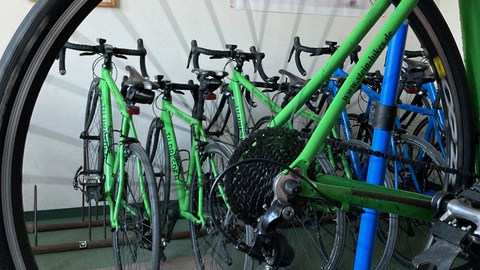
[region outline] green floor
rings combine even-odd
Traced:
[[[82,269],[113,269],[113,256],[111,247],[105,248],[88,248],[76,251],[71,251],[37,255],[36,259],[40,269],[67,269],[71,270]],[[167,246],[166,250],[167,262],[162,265],[162,269],[194,269],[194,264],[192,258],[192,253],[190,243],[190,239],[182,239],[180,240],[174,240]],[[84,240],[88,240],[88,229],[72,229],[49,232],[42,232],[38,234],[38,245],[41,246],[53,244],[70,243],[74,243]],[[353,248],[345,248],[343,258],[339,269],[352,269],[353,264],[354,252]],[[103,240],[104,236],[103,227],[99,227],[92,230],[92,240]],[[188,224],[183,220],[178,222],[176,227],[178,231],[188,231]],[[388,269],[406,269],[392,259]],[[56,223],[63,223],[77,221],[79,219],[61,219],[53,221]],[[347,238],[347,246],[352,247],[353,240]],[[30,235],[32,247],[34,244],[34,234]],[[42,221],[38,224],[52,223],[52,221]],[[111,237],[107,227],[107,238]]]

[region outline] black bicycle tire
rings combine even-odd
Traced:
[[[252,132],[256,132],[254,131],[261,129],[266,128],[268,124],[273,118],[273,116],[264,116],[258,120],[257,121],[254,125]]]
[[[152,167],[147,154],[143,147],[138,143],[131,143],[125,146],[125,153],[131,152],[135,154],[135,156],[139,158],[141,165],[144,171],[143,174],[146,180],[148,192],[149,204],[150,202],[151,220],[150,224],[151,230],[151,250],[152,256],[151,265],[144,269],[160,269],[160,253],[161,255],[160,226],[159,217],[158,213],[159,209],[157,189],[155,178]],[[118,237],[118,231],[113,231],[113,237],[112,237],[114,253],[114,260],[118,269],[123,269],[122,265],[119,259],[120,256],[121,258]],[[125,161],[126,163],[128,161],[126,156]]]
[[[1,169],[1,196],[2,204],[1,215],[3,219],[0,223],[0,263],[6,267],[35,269],[36,267],[26,235],[26,231],[22,214],[21,174],[24,146],[29,120],[38,94],[48,71],[60,49],[80,23],[101,0],[51,0],[38,2],[26,18],[13,38],[0,62],[0,98],[1,102],[0,113],[1,128],[0,133]],[[452,47],[453,39],[446,29],[448,29],[438,10],[431,1],[421,1],[415,12],[420,19],[410,17],[411,23],[432,22],[435,26],[436,32],[441,33],[442,41],[440,46],[442,57],[452,62],[447,67],[447,77],[456,84],[454,98],[455,107],[459,107],[460,113],[452,113],[462,124],[458,126],[462,133],[459,139],[463,145],[472,145],[473,139],[473,123],[469,103],[468,93],[460,89],[467,89],[466,78],[461,58],[457,50]],[[473,152],[462,150],[452,165],[463,164],[462,170],[470,171],[473,169]],[[467,185],[471,184],[471,178],[462,178],[455,186]],[[11,179],[21,179],[16,182]],[[454,70],[455,76],[451,75]]]
[[[192,245],[193,254],[197,268],[198,269],[206,269],[204,262],[203,255],[200,247],[198,243],[197,236],[196,226],[193,222],[189,222],[189,228]],[[228,147],[221,143],[217,142],[213,142],[206,145],[203,151],[204,154],[214,154],[219,155],[228,160],[231,155],[231,151]],[[190,195],[189,202],[190,212],[193,213],[195,212],[195,201],[198,195],[197,192],[193,192],[197,189],[195,187],[198,181],[198,177],[194,176],[191,183],[190,190]],[[243,263],[245,269],[248,269],[248,265],[252,265],[251,258],[245,254],[245,257]],[[210,189],[206,189],[208,190],[204,190],[204,198],[208,201],[206,196],[210,193]],[[223,237],[221,233],[212,233],[219,237]],[[209,204],[204,204],[204,209],[207,205]],[[208,229],[206,234],[209,234]],[[227,253],[227,251],[221,251]]]
[[[354,127],[358,127],[358,128],[357,132],[351,134],[353,139],[362,141],[371,144],[373,133],[373,127],[367,123],[363,121],[362,120],[362,116],[358,114],[348,113],[348,118],[350,122],[350,129],[352,129],[352,123]]]
[[[434,148],[434,146],[427,142],[427,141],[420,137],[408,134],[401,134],[397,140],[397,143],[403,144],[404,143],[408,143],[418,147],[422,149],[432,160],[434,162],[438,165],[443,166],[445,161],[442,156],[440,152]],[[397,248],[393,251],[393,258],[401,264],[407,267],[414,267],[410,260],[414,258],[408,259],[399,252]],[[400,216],[399,219],[403,219]],[[397,231],[402,231],[401,229]],[[428,239],[427,242],[428,244]]]
[[[37,265],[31,251],[23,216],[22,203],[22,170],[24,147],[29,122],[37,96],[48,72],[55,58],[63,45],[85,17],[93,10],[100,0],[52,0],[52,1],[38,1],[25,18],[13,37],[0,61],[0,125],[0,151],[4,154],[0,155],[2,166],[0,180],[1,203],[2,207],[1,212],[2,220],[0,224],[0,265],[6,269],[36,269]],[[12,179],[21,179],[13,182]]]
[[[342,210],[338,209],[336,211],[336,223],[337,221],[335,232],[333,248],[330,255],[330,259],[327,265],[322,269],[330,270],[337,269],[338,266],[342,258],[346,239],[346,232],[347,222],[345,213]],[[334,175],[334,171],[330,164],[327,157],[323,154],[318,153],[316,156],[316,159],[324,171],[323,173],[330,174]]]
[[[160,175],[160,179],[157,178],[157,184],[159,199],[159,220],[162,233],[164,232],[165,225],[167,224],[168,207],[170,199],[170,188],[172,176],[170,158],[168,150],[168,145],[166,140],[166,136],[163,123],[160,118],[156,117],[152,121],[149,128],[146,145],[146,150],[153,169],[155,174],[157,174],[156,169],[161,169],[160,174],[163,173],[163,176]],[[160,151],[165,161],[162,168],[155,168],[155,156]],[[159,149],[160,145],[162,145],[164,150]],[[161,196],[163,192],[163,199]]]
[[[415,128],[413,132],[412,131],[412,135],[419,136],[420,136],[422,131],[425,127],[428,124],[429,120],[430,119],[426,118],[422,120],[421,120]]]
[[[85,121],[84,130],[82,134],[84,143],[84,165],[83,167],[84,173],[91,173],[92,169],[89,167],[90,161],[89,150],[89,146],[91,143],[91,139],[90,128],[92,124],[95,114],[100,113],[100,124],[98,134],[93,134],[93,136],[98,136],[98,148],[97,165],[95,171],[101,178],[103,174],[104,155],[103,146],[103,136],[101,131],[102,127],[101,111],[101,99],[99,90],[98,86],[99,82],[99,78],[95,78],[92,82],[87,96],[87,101],[85,113]]]
[[[205,126],[205,130],[209,139],[208,140],[212,142],[217,141],[230,145],[233,147],[237,145],[240,140],[238,121],[235,108],[235,104],[232,96],[230,92],[227,90],[221,94],[220,101],[215,111],[212,116],[206,115]],[[220,136],[209,136],[208,135],[212,128],[219,125],[224,133]],[[229,118],[232,122],[233,133],[227,132],[223,130],[228,127]],[[232,138],[226,138],[227,136]]]
[[[446,118],[447,128],[447,132],[457,131],[455,135],[447,134],[447,146],[449,147],[447,156],[448,166],[453,168],[460,169],[471,172],[474,168],[474,152],[471,147],[474,143],[474,130],[475,123],[473,120],[471,99],[469,97],[469,93],[463,89],[468,89],[467,79],[462,59],[455,44],[455,41],[443,17],[433,1],[420,1],[414,12],[415,16],[409,16],[409,22],[417,36],[421,41],[430,58],[430,62],[433,63],[432,58],[436,56],[440,57],[451,92],[442,94],[442,104],[454,104],[449,109],[444,107]],[[465,176],[457,176],[457,179],[450,175],[450,181],[448,189],[452,192],[464,186],[470,187],[473,183],[473,179]],[[459,144],[458,150],[454,144]],[[417,27],[420,23],[423,27]],[[453,111],[449,111],[452,107]]]

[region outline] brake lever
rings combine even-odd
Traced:
[[[295,46],[292,46],[292,48],[289,55],[287,62],[290,62],[293,55],[295,51]]]
[[[118,58],[124,59],[128,59],[125,55],[117,54],[113,55]]]
[[[191,50],[188,57],[187,67],[186,68],[188,69],[190,65],[191,59],[192,61],[193,54],[192,50]]]
[[[78,55],[83,56],[91,56],[96,54],[92,52],[91,52],[83,52]]]
[[[257,62],[256,59],[252,59],[252,63],[254,68],[254,72],[255,74],[258,70],[257,66]]]
[[[177,94],[185,95],[185,93],[181,91],[175,90],[170,90],[173,92]]]

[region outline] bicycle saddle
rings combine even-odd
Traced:
[[[279,73],[288,77],[290,81],[292,86],[299,87],[303,87],[307,82],[307,80],[305,80],[295,75],[290,72],[280,68]]]
[[[408,67],[406,68],[409,70],[418,70],[423,71],[428,69],[429,65],[425,63],[419,61],[413,60],[406,58],[402,60],[406,63],[407,63]]]
[[[431,70],[430,69],[428,64],[418,61],[405,58],[404,61],[408,65],[407,67],[407,71],[423,71],[423,79],[422,83],[426,83],[435,81],[435,76]]]
[[[129,73],[128,79],[123,83],[126,86],[130,87],[141,88],[147,90],[154,90],[160,88],[160,85],[157,83],[149,80],[141,75],[134,67],[130,66],[126,66],[126,69]]]
[[[222,71],[205,70],[196,68],[191,70],[193,71],[192,72],[196,74],[198,78],[202,77],[204,78],[211,77],[218,80],[221,80],[228,75],[228,72]]]

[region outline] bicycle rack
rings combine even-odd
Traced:
[[[33,224],[26,224],[28,234],[29,233],[34,233],[34,246],[32,246],[32,251],[34,255],[58,252],[79,250],[89,248],[99,248],[112,246],[112,242],[111,239],[107,238],[107,227],[109,223],[106,218],[106,205],[104,200],[103,202],[103,220],[99,220],[99,205],[97,201],[95,204],[95,220],[92,220],[92,204],[90,199],[88,203],[88,220],[85,220],[85,196],[82,192],[82,217],[81,221],[77,221],[54,224],[38,224],[38,189],[36,184],[34,187],[34,203]],[[39,245],[38,236],[40,232],[46,232],[66,230],[76,229],[80,229],[82,228],[88,228],[88,240],[80,240],[77,242],[63,243],[59,244]],[[92,240],[92,229],[97,227],[103,227],[103,239],[97,240]]]
[[[82,214],[81,221],[77,221],[49,224],[38,224],[38,189],[36,184],[34,187],[34,200],[33,223],[27,224],[26,223],[27,233],[34,233],[34,242],[31,248],[34,255],[70,251],[75,251],[85,249],[112,247],[112,239],[107,237],[107,227],[110,226],[106,211],[107,206],[104,200],[103,203],[103,220],[99,220],[99,206],[97,201],[93,207],[90,199],[87,207],[84,193],[82,193]],[[44,232],[62,231],[76,229],[82,229],[87,227],[88,231],[88,240],[81,240],[73,242],[53,244],[39,245],[38,237],[39,233]],[[188,230],[172,233],[171,240],[183,239],[187,239],[191,236]],[[103,239],[92,240],[92,228],[103,227]],[[95,208],[95,219],[92,219],[93,214],[92,208]],[[87,214],[88,216],[84,215],[87,209]]]

